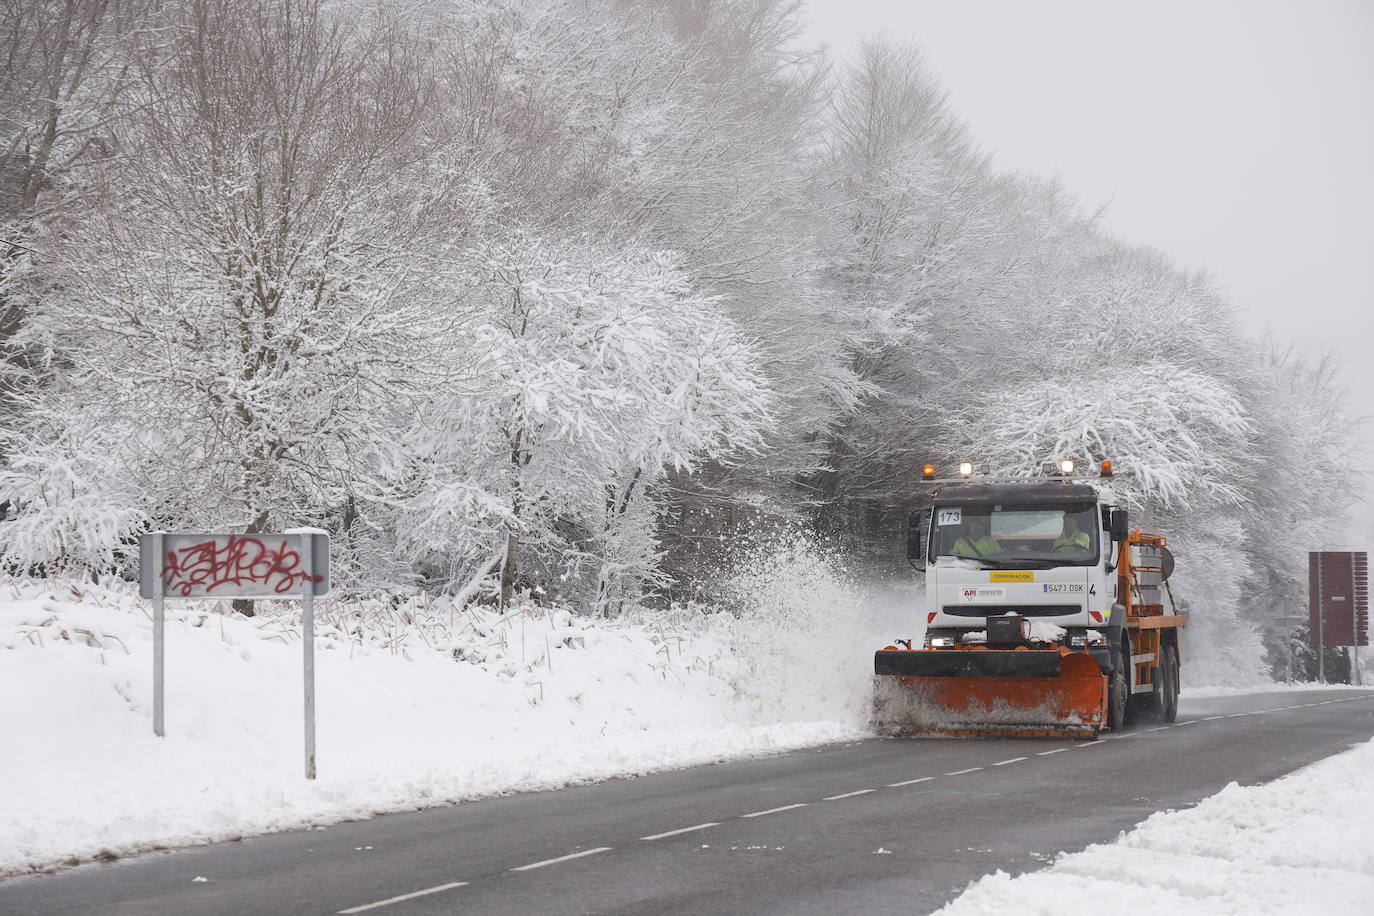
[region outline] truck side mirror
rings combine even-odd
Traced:
[[[1127,540],[1129,531],[1128,516],[1126,509],[1114,509],[1111,513],[1110,536],[1112,541],[1117,542],[1121,542]]]
[[[907,558],[911,562],[922,558],[921,542],[921,533],[922,513],[919,509],[911,513],[908,520],[906,548]]]

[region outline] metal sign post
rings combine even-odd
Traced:
[[[153,602],[153,726],[156,737],[165,736],[164,630],[166,597],[213,599],[250,597],[303,600],[303,626],[305,778],[316,779],[314,643],[314,599],[329,592],[329,540],[326,531],[302,527],[278,534],[226,534],[153,532],[140,537],[140,594]]]
[[[1319,683],[1326,684],[1324,666],[1324,647],[1325,630],[1324,607],[1325,603],[1322,576],[1322,564],[1319,557],[1316,567],[1317,571],[1317,591],[1318,639]]]
[[[1357,564],[1353,556],[1349,568],[1350,572],[1349,581],[1349,592],[1352,598],[1352,623],[1353,637],[1352,641],[1354,658],[1351,668],[1351,682],[1356,686],[1362,686],[1359,665],[1359,645],[1361,641],[1358,616],[1359,612],[1356,573]]]
[[[154,673],[153,678],[154,697],[153,706],[154,734],[160,738],[165,737],[164,700],[165,683],[164,678],[164,620],[165,616],[162,560],[163,556],[163,532],[154,532],[151,536],[152,544],[154,585],[152,598],[153,610]]]
[[[304,573],[302,589],[303,611],[304,731],[305,767],[305,779],[316,780],[315,707],[314,634],[314,603],[313,550],[307,549],[302,553],[302,568]],[[288,533],[299,533],[308,539],[316,533],[316,529],[293,529]]]

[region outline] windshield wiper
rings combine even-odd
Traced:
[[[982,557],[977,557],[942,553],[936,555],[936,560],[945,559],[958,560],[978,564],[996,563],[997,561],[992,560]],[[986,566],[982,568],[995,568]]]
[[[996,569],[1050,569],[1065,565],[1081,565],[1079,564],[1070,564],[1059,561],[1040,558],[999,559],[984,557],[978,557],[950,554],[938,554],[936,559],[943,558],[962,560],[983,565],[983,568]]]

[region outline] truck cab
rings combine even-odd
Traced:
[[[1126,537],[1126,517],[1107,484],[1048,479],[1019,482],[962,482],[945,485],[936,491],[922,550],[919,515],[913,518],[908,543],[909,558],[924,563],[926,578],[926,649],[987,641],[989,619],[1007,616],[1025,618],[1023,639],[1046,645],[1058,644],[1080,649],[1108,643],[1108,629],[1121,627],[1115,542]]]

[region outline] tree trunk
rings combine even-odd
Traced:
[[[505,610],[510,604],[513,598],[517,559],[518,537],[514,532],[508,532],[506,545],[505,556],[502,563],[500,605],[501,609]]]
[[[236,598],[231,601],[231,607],[233,611],[248,617],[255,616],[255,603],[253,599],[245,598]],[[262,511],[255,517],[246,530],[245,534],[261,534],[266,532],[270,519],[269,512]]]

